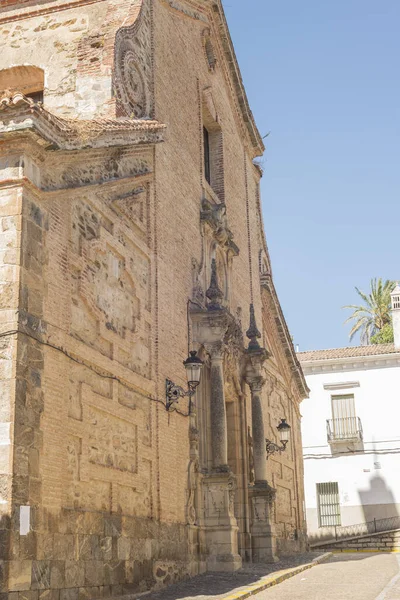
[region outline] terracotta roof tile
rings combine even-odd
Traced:
[[[369,356],[399,353],[400,355],[400,349],[395,348],[394,344],[382,344],[380,345],[373,345],[350,347],[338,348],[322,350],[306,351],[297,353],[298,358],[301,363],[312,361],[345,358]]]

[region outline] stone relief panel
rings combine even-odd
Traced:
[[[69,370],[69,398],[68,415],[70,418],[82,421],[83,417],[83,401],[89,397],[94,392],[98,394],[108,401],[111,401],[113,392],[112,389],[112,381],[104,378],[87,369],[83,366],[76,364],[71,364]]]
[[[114,83],[117,100],[117,115],[122,117],[122,113],[131,118],[140,118],[151,117],[153,110],[152,87],[151,26],[151,13],[150,0],[143,0],[139,16],[131,26],[121,28],[117,33],[115,39],[114,72]]]
[[[277,519],[281,516],[290,518],[292,515],[292,507],[291,490],[281,486],[277,484],[276,488],[277,490],[276,503],[276,507]]]
[[[137,426],[117,418],[94,408],[95,407],[89,407],[87,422],[89,427],[88,450],[88,462],[108,468],[116,469],[120,471],[128,471],[132,473],[137,473],[138,450],[137,445]]]
[[[118,149],[110,150],[107,154],[91,153],[86,156],[84,161],[77,165],[75,157],[67,155],[47,158],[46,163],[40,172],[40,180],[39,187],[47,191],[59,189],[71,188],[94,184],[98,184],[125,177],[133,177],[147,174],[151,172],[150,162],[145,157],[135,155],[128,151]]]
[[[103,394],[99,394],[90,385],[77,379],[86,375],[86,380],[91,377],[90,370],[77,366],[70,381],[70,397],[79,389],[81,393],[81,422],[70,416],[67,427],[68,434],[65,439],[65,471],[64,506],[94,510],[116,512],[128,515],[143,517],[151,517],[153,513],[153,493],[152,466],[154,458],[152,444],[153,417],[151,400],[129,388],[115,382],[106,382],[111,385],[111,395],[106,395],[110,390],[103,386],[99,386],[96,377],[92,378],[97,390],[102,387]]]
[[[111,198],[108,203],[110,208],[121,218],[126,222],[127,226],[134,229],[136,235],[148,242],[149,230],[149,184],[136,187],[128,193]]]
[[[142,376],[150,378],[151,372],[150,310],[151,306],[151,265],[149,256],[119,230],[114,235],[114,224],[89,202],[80,200],[73,203],[71,225],[71,282],[72,294],[71,317],[71,332],[75,337]]]
[[[118,383],[118,402],[122,405],[131,409],[137,411],[141,414],[142,425],[139,429],[138,436],[138,443],[148,447],[152,446],[153,439],[152,418],[152,402],[140,394]]]

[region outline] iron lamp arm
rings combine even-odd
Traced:
[[[181,386],[177,385],[171,380],[167,379],[166,382],[166,409],[169,411],[172,405],[178,402],[180,398],[187,397],[192,398],[194,395],[198,384],[196,381],[195,383],[189,382],[189,389],[185,390]]]
[[[277,452],[284,452],[288,443],[289,440],[286,440],[282,441],[281,445],[276,444],[276,443],[271,441],[271,440],[266,439],[266,449],[267,457]]]

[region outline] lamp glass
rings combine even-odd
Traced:
[[[279,424],[277,428],[279,432],[281,442],[288,442],[290,439],[290,426],[286,421],[285,419],[282,419],[280,424]]]
[[[184,362],[184,364],[186,371],[187,379],[188,383],[194,386],[198,386],[200,382],[201,375],[201,371],[203,366],[203,362],[198,358],[195,351],[192,351],[189,358]]]

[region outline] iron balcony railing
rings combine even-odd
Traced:
[[[363,433],[361,421],[359,417],[347,417],[345,418],[327,419],[327,437],[329,443],[341,441],[363,441]]]
[[[338,541],[344,541],[363,536],[400,529],[400,516],[397,515],[389,518],[378,519],[348,526],[335,526],[327,528],[328,532],[321,541],[315,542],[311,544],[311,548],[323,547],[335,540]]]
[[[362,523],[349,526],[335,526],[335,536],[336,540],[347,538],[350,538],[393,530],[400,529],[400,515],[388,518],[380,519],[375,519],[372,521]]]

